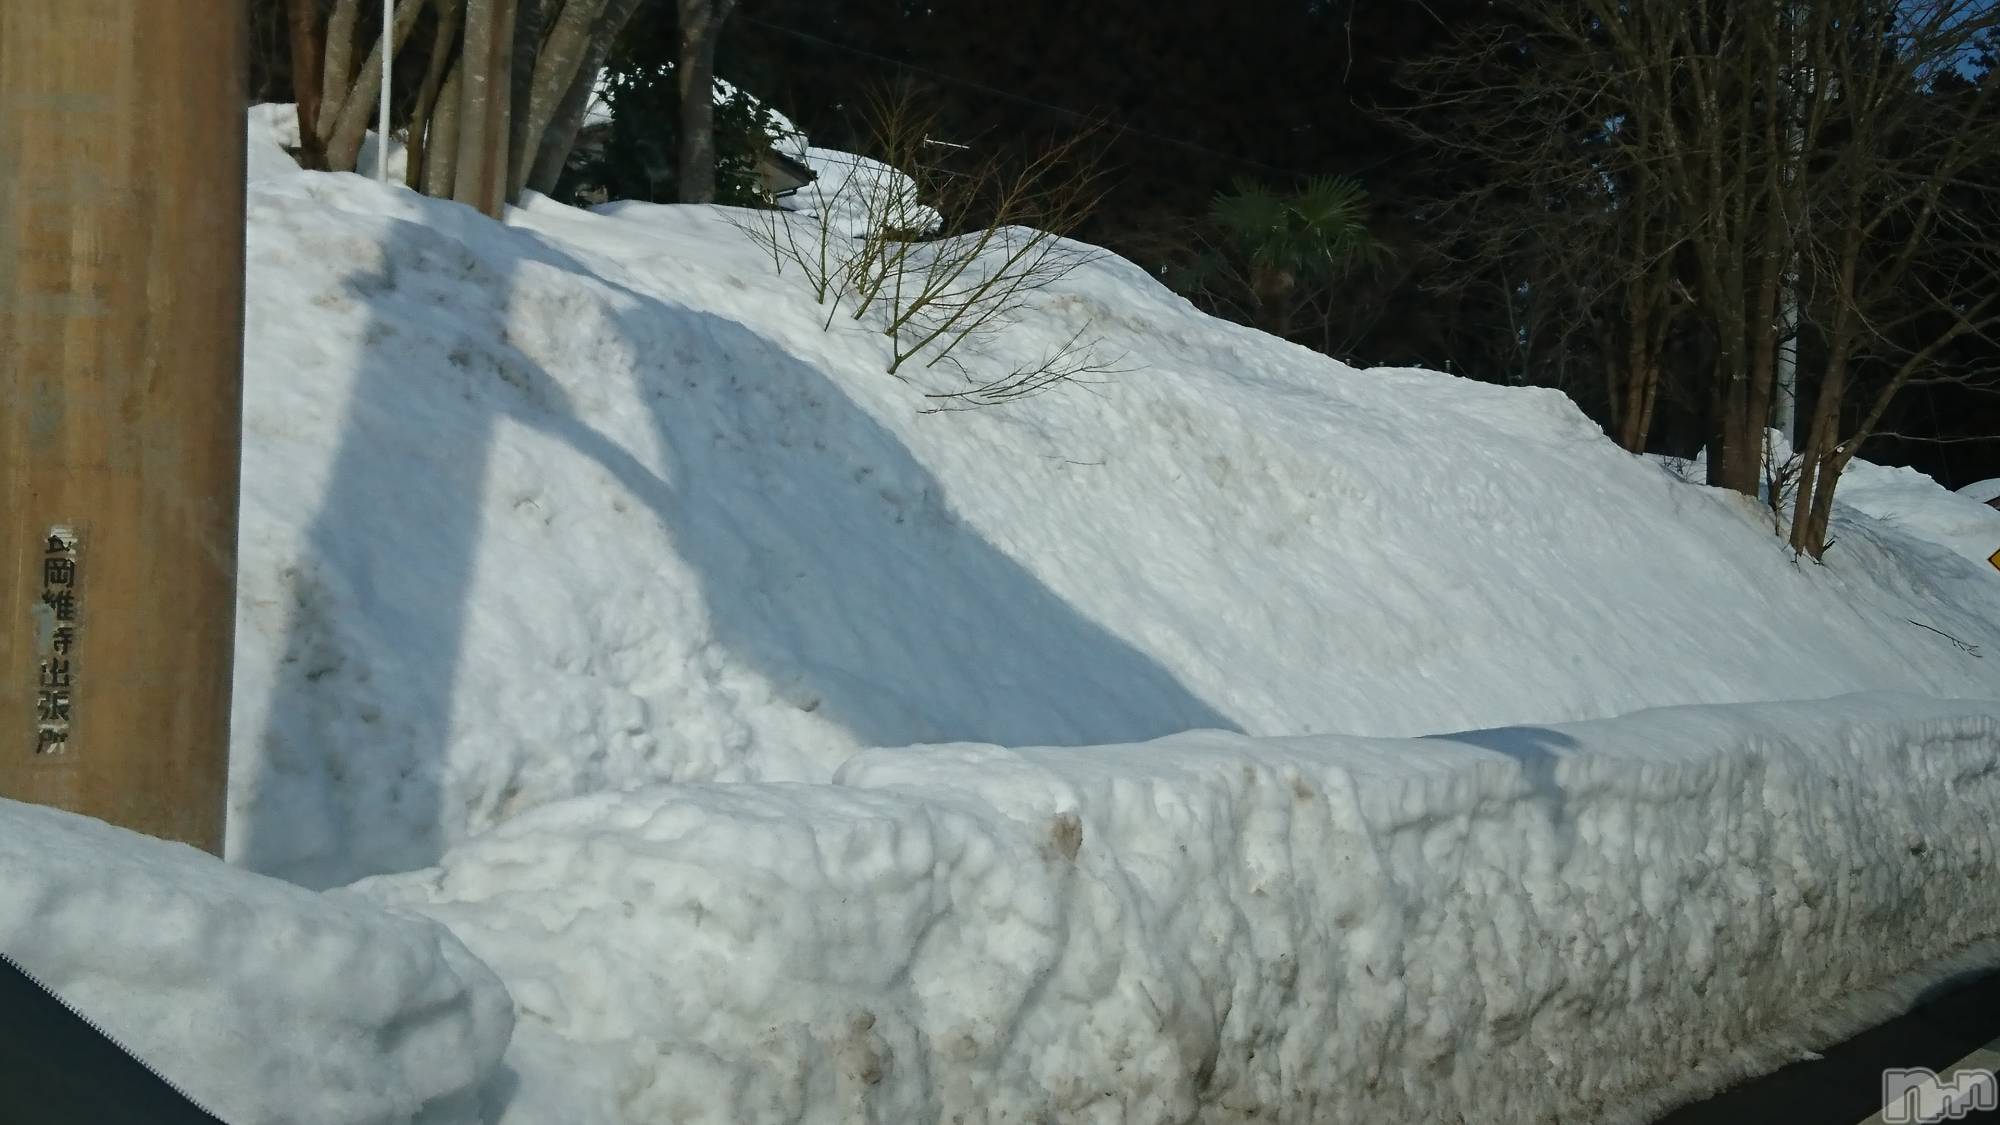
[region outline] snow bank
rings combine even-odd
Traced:
[[[1848,464],[1836,492],[1836,500],[1905,533],[1945,547],[1999,577],[1985,561],[2000,548],[2000,511],[1988,506],[1983,499],[1971,493],[1979,484],[1957,492],[1948,490],[1927,475],[1913,468],[1880,466],[1858,460]]]
[[[289,103],[262,103],[248,109],[249,135],[247,177],[253,182],[299,172],[299,166],[289,153],[298,150],[300,136],[296,105]],[[369,179],[375,179],[381,156],[379,134],[374,130],[364,130],[363,141],[357,160],[356,174]],[[400,184],[407,180],[408,154],[405,142],[392,134],[390,138],[387,169],[390,182]]]
[[[1399,736],[1470,727],[1604,717],[1656,705],[1817,697],[1875,689],[2000,698],[2000,660],[1973,658],[1950,639],[2000,653],[2000,599],[1991,573],[1845,514],[1833,566],[1797,566],[1752,504],[1680,481],[1613,446],[1563,397],[1411,371],[1364,371],[1201,314],[1127,263],[1104,256],[1052,289],[1014,333],[962,357],[975,378],[1047,351],[1087,324],[1126,373],[996,410],[925,416],[923,391],[962,386],[945,366],[888,377],[880,330],[819,309],[794,269],[780,276],[720,209],[627,205],[596,215],[537,200],[503,224],[358,177],[301,174],[278,167],[251,185],[244,465],[231,857],[315,887],[434,863],[446,846],[549,800],[658,782],[823,780],[865,747],[968,740],[1020,746],[1132,742],[1190,729]]]
[[[2000,497],[2000,478],[1990,478],[1964,486],[1958,490],[1959,494],[1981,504],[1989,504],[1995,499]]]
[[[355,891],[443,919],[511,983],[523,1022],[510,1061],[533,1096],[504,1121],[598,1123],[928,1121],[1634,1121],[1864,1027],[2000,938],[2000,706],[1869,695],[1816,704],[1674,709],[1578,725],[1491,730],[1408,741],[1186,734],[1138,746],[1021,750],[971,745],[862,753],[828,786],[673,786],[585,798],[533,811],[451,853],[439,870],[365,881]]]
[[[498,1073],[512,1020],[510,999],[498,979],[441,926],[341,893],[321,895],[231,868],[186,846],[165,843],[69,814],[0,799],[0,949],[230,1125],[445,1125],[486,1121],[485,1096]]]
[[[1976,483],[1956,494],[1915,468],[1878,465],[1855,458],[1844,469],[1835,493],[1836,512],[1868,516],[1869,542],[1840,547],[1841,534],[1833,535],[1834,544],[1846,553],[1862,556],[1899,555],[1905,559],[1901,565],[1960,580],[1969,574],[1992,576],[1986,560],[2000,545],[2000,512],[1985,506]],[[1652,458],[1684,479],[1697,480],[1705,476],[1705,451],[1689,461],[1660,457]],[[1797,457],[1779,430],[1766,430],[1766,458],[1783,465]],[[1968,568],[1932,560],[1920,564],[1913,556],[1930,556],[1938,546],[1978,566]]]

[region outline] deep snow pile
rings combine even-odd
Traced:
[[[2000,512],[1972,493],[1983,486],[1978,483],[1958,492],[1948,490],[1923,473],[1912,468],[1879,466],[1856,460],[1843,473],[1836,495],[1837,501],[1873,517],[1886,526],[1948,548],[2000,577],[1985,560],[2000,550]]]
[[[959,739],[1028,746],[1128,742],[1189,729],[1387,735],[1615,715],[1652,705],[1815,697],[1872,689],[2000,697],[2000,662],[1973,658],[1936,631],[2000,652],[1993,575],[1847,518],[1838,566],[1797,567],[1750,504],[1691,485],[1616,449],[1557,392],[1506,389],[1418,371],[1361,371],[1201,314],[1127,264],[1107,257],[1076,272],[992,352],[964,356],[974,375],[1050,348],[1089,321],[1127,373],[997,410],[925,416],[921,392],[956,385],[944,367],[884,376],[886,343],[873,326],[838,316],[830,332],[796,269],[782,276],[720,210],[625,205],[599,216],[538,201],[499,227],[462,208],[351,177],[289,173],[256,127],[263,177],[252,184],[245,456],[232,857],[313,886],[433,863],[447,844],[556,798],[657,781],[824,780],[857,749]]]
[[[0,799],[0,949],[230,1125],[471,1125],[491,1119],[488,1103],[512,1021],[511,1001],[498,979],[441,926],[418,917],[390,913],[347,892],[319,894],[227,866],[189,847],[161,842],[74,815]]]
[[[1002,1121],[1161,1123],[1194,1121],[1631,1122],[1874,1023],[1959,966],[1993,963],[2000,929],[2000,706],[1860,695],[1832,702],[1670,709],[1604,722],[1435,736],[1422,742],[1192,733],[1138,746],[1027,750],[968,745],[862,753],[830,785],[690,785],[601,794],[531,811],[456,851],[439,870],[365,881],[354,889],[444,920],[507,979],[522,1013],[510,1060],[522,1083],[506,1124]]]
[[[2000,582],[1964,558],[1847,514],[1835,566],[1795,566],[1756,509],[1618,452],[1562,398],[1408,371],[1361,371],[1203,316],[1125,263],[1103,259],[1069,278],[1006,340],[961,357],[978,378],[1093,326],[1128,374],[993,412],[918,414],[955,374],[916,366],[891,379],[875,326],[826,315],[716,210],[620,206],[592,215],[538,201],[504,225],[356,177],[297,174],[272,144],[283,115],[253,116],[243,541],[230,845],[237,862],[315,886],[401,869],[319,897],[50,813],[0,805],[0,943],[234,1121],[320,1108],[316,1121],[459,1120],[480,1109],[513,1125],[883,1120],[1627,1120],[1849,1030],[1952,967],[1994,955],[2000,708],[1999,680]],[[1742,702],[1888,688],[1923,694],[1663,711],[1568,725],[1659,704]],[[210,1019],[231,1048],[171,1033],[187,1018]]]
[[[1990,478],[1964,486],[1957,490],[1959,494],[1981,504],[1989,504],[2000,496],[2000,478]]]

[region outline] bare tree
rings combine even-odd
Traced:
[[[461,56],[455,168],[451,198],[497,217],[504,203],[511,106],[515,0],[468,0],[465,35]]]
[[[457,85],[450,86],[451,98],[443,129],[438,127],[434,115],[445,92],[447,76],[458,77],[454,71],[466,0],[436,0],[437,17],[427,67],[417,95],[408,136],[406,179],[412,189],[431,190],[433,160],[437,161],[435,181],[438,186],[435,194],[449,194],[456,162]]]
[[[407,98],[408,184],[429,194],[456,199],[495,216],[526,189],[552,190],[573,146],[595,82],[614,42],[644,0],[397,0],[389,29],[376,29],[376,39],[357,62],[363,5],[360,0],[336,0],[322,27],[314,0],[290,0],[291,39],[300,106],[303,158],[337,171],[353,171],[369,124],[385,130],[391,123],[374,122],[385,51],[392,61],[413,39],[428,46],[421,80]]]
[[[866,110],[878,167],[856,169],[819,198],[819,215],[805,216],[767,208],[736,219],[740,229],[771,256],[775,269],[797,266],[827,311],[829,327],[844,307],[851,321],[875,326],[890,343],[887,374],[943,367],[961,376],[954,386],[925,392],[939,410],[1005,404],[1071,382],[1117,372],[1119,359],[1104,357],[1087,321],[1058,346],[1022,362],[1007,362],[996,346],[1044,291],[1092,258],[1093,250],[1068,238],[1103,200],[1104,180],[1096,162],[1095,128],[1084,128],[1040,147],[994,151],[964,166],[951,166],[932,145],[936,118],[911,95],[871,97]],[[848,221],[858,228],[852,237],[841,227]]]
[[[1970,336],[1992,342],[2000,327],[2000,189],[1989,173],[2000,161],[2000,77],[1991,70],[1975,85],[1959,73],[1976,44],[2000,24],[2000,13],[1982,0],[1935,0],[1873,5],[1860,0],[1818,0],[1799,22],[1801,65],[1793,80],[1811,126],[1836,139],[1804,150],[1812,156],[1801,243],[1807,319],[1821,360],[1813,407],[1802,445],[1789,537],[1794,548],[1818,558],[1827,547],[1833,495],[1841,472],[1882,423],[1897,395],[1914,385],[1987,380],[1994,372],[1946,362],[1953,343]],[[1873,36],[1856,36],[1855,26],[1876,28]]]
[[[318,124],[322,94],[322,69],[325,48],[315,0],[287,0],[287,15],[290,54],[293,60],[292,75],[301,142],[299,163],[307,169],[320,169],[325,167],[324,147],[318,139]]]
[[[554,190],[572,149],[594,94],[596,81],[620,32],[631,20],[645,0],[608,0],[592,24],[589,34],[566,87],[555,104],[530,168],[527,187],[545,194]]]
[[[1622,76],[1625,107],[1638,138],[1634,157],[1648,166],[1672,208],[1672,229],[1688,251],[1695,301],[1715,352],[1708,387],[1708,482],[1755,496],[1764,480],[1764,433],[1771,420],[1777,384],[1779,350],[1793,329],[1783,311],[1788,274],[1798,254],[1811,179],[1795,175],[1798,153],[1836,142],[1827,120],[1801,102],[1796,82],[1796,29],[1801,11],[1863,6],[1876,0],[1753,0],[1723,5],[1586,0],[1590,15],[1609,43]]]
[[[713,203],[716,192],[713,89],[715,55],[721,28],[734,5],[734,0],[678,0],[681,53],[676,69],[680,96],[677,181],[681,203]]]
[[[1960,338],[1990,334],[2000,322],[1992,187],[1969,171],[2000,152],[1993,77],[1973,85],[1961,73],[2000,15],[1987,0],[1500,0],[1501,19],[1465,33],[1452,52],[1416,72],[1424,96],[1410,113],[1434,140],[1480,163],[1488,174],[1453,202],[1475,228],[1496,233],[1468,240],[1467,261],[1523,253],[1529,283],[1575,296],[1552,304],[1566,325],[1605,325],[1603,354],[1615,433],[1628,448],[1643,448],[1672,337],[1692,333],[1704,343],[1709,483],[1785,503],[1765,460],[1782,349],[1802,358],[1800,394],[1814,406],[1798,464],[1779,473],[1794,492],[1787,535],[1797,551],[1821,554],[1837,476],[1905,387],[1969,372],[1939,373],[1939,358]]]
[[[356,166],[368,126],[375,117],[383,73],[384,43],[378,38],[347,85],[339,101],[329,100],[323,104],[319,131],[329,169],[350,171]],[[429,0],[399,0],[395,8],[387,49],[392,57],[408,38],[420,12]],[[387,124],[378,124],[378,128],[387,129]]]
[[[607,0],[584,0],[565,4],[547,23],[547,34],[539,51],[534,52],[524,72],[527,80],[517,106],[522,138],[510,154],[509,195],[516,198],[528,185],[540,144],[556,120],[563,101],[577,83],[577,77],[590,53],[594,37],[607,7]]]
[[[1668,339],[1684,324],[1683,243],[1658,165],[1643,155],[1644,129],[1631,113],[1635,72],[1619,59],[1582,0],[1508,0],[1497,7],[1492,20],[1463,28],[1447,49],[1408,68],[1403,79],[1417,98],[1391,115],[1470,171],[1458,187],[1445,191],[1427,217],[1435,247],[1452,264],[1439,293],[1503,307],[1518,381],[1559,386],[1581,402],[1600,401],[1613,438],[1634,453],[1646,449],[1661,392]]]

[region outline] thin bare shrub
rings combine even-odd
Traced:
[[[1103,199],[1103,177],[1094,157],[1097,129],[1083,129],[1029,151],[998,151],[977,160],[953,159],[962,149],[937,143],[937,119],[913,97],[884,95],[870,101],[874,156],[810,197],[817,203],[813,215],[761,209],[737,218],[739,229],[770,256],[778,274],[797,267],[831,325],[844,310],[850,321],[876,327],[890,342],[886,371],[901,376],[910,367],[952,369],[968,385],[926,394],[944,409],[1011,403],[1082,376],[1113,374],[1116,361],[1103,359],[1087,323],[1060,346],[998,375],[980,373],[1002,355],[1003,341],[1044,291],[1099,253],[1069,238]]]

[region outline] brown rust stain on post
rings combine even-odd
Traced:
[[[0,417],[0,598],[0,797],[54,805],[220,853],[223,841],[233,632],[241,386],[245,11],[241,0],[7,0],[0,4],[0,375],[7,405]],[[55,652],[58,599],[74,612],[69,653]],[[76,541],[68,554],[50,545],[67,531]]]

